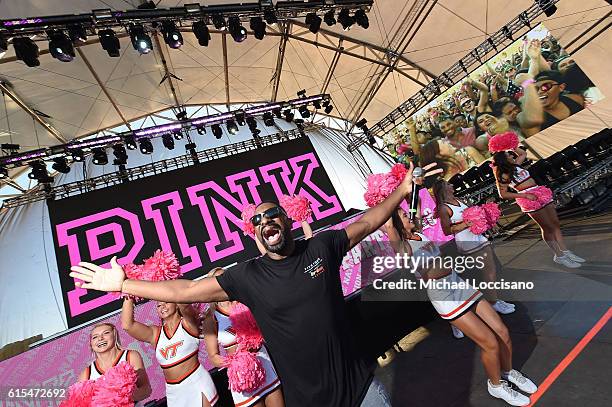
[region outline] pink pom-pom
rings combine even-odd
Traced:
[[[367,186],[366,191],[364,194],[364,198],[366,203],[369,207],[373,207],[377,205],[385,199],[386,197],[382,191],[385,185],[386,179],[385,174],[370,174],[367,179]]]
[[[263,342],[263,337],[254,317],[248,307],[240,303],[233,306],[230,318],[233,327],[236,333],[236,338],[239,348],[247,350],[256,350],[260,348]]]
[[[484,211],[488,226],[490,228],[496,225],[497,221],[501,215],[501,212],[498,205],[493,202],[489,202],[491,203],[486,203],[480,206]]]
[[[146,259],[143,267],[145,276],[151,276],[146,280],[153,281],[164,281],[178,279],[182,274],[179,263],[173,252],[169,251],[156,250],[150,258]]]
[[[407,172],[407,170],[404,164],[397,163],[391,168],[390,173],[400,183],[402,182],[405,177]]]
[[[523,211],[534,211],[540,209],[552,201],[552,190],[544,186],[538,186],[523,192],[535,195],[537,198],[537,200],[533,201],[526,198],[516,198],[516,201]]]
[[[509,131],[504,133],[493,136],[488,142],[489,150],[492,153],[503,151],[513,151],[518,147],[519,143],[519,139],[517,135],[513,132]]]
[[[81,382],[77,382],[70,386],[68,390],[67,398],[60,403],[60,407],[92,407],[92,399],[95,392],[95,382],[91,380]]]
[[[409,144],[399,144],[401,145],[397,145],[396,150],[397,154],[400,155],[404,154],[405,153],[411,149],[409,148],[411,148]]]
[[[287,213],[288,216],[292,219],[299,222],[307,221],[311,217],[312,213],[310,202],[307,198],[299,195],[295,195],[291,196],[284,195],[279,198],[279,203]]]
[[[481,234],[487,230],[488,226],[485,212],[482,208],[477,206],[473,206],[468,208],[463,211],[462,217],[464,221],[468,221],[472,223],[472,224],[469,228],[470,231],[475,234]]]
[[[96,391],[92,399],[92,405],[98,407],[134,407],[134,402],[132,396],[136,386],[137,376],[135,371],[129,363],[125,362],[121,362],[109,370],[95,382]]]
[[[252,392],[256,390],[265,383],[266,375],[265,369],[256,354],[243,350],[238,349],[233,355],[226,357],[227,373],[229,381],[230,389],[235,392]]]
[[[247,204],[243,209],[241,215],[242,220],[243,224],[242,229],[244,234],[247,235],[255,236],[255,229],[252,223],[251,224],[251,219],[255,214],[256,205],[252,204]]]

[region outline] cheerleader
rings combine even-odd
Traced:
[[[469,208],[454,196],[454,190],[452,184],[440,179],[436,181],[433,187],[433,192],[436,203],[434,217],[439,218],[443,232],[447,235],[454,235],[456,244],[458,251],[461,255],[467,255],[475,257],[479,257],[483,259],[484,266],[482,270],[482,278],[488,282],[495,282],[497,275],[497,263],[495,254],[487,238],[481,234],[475,234],[470,231],[471,222],[463,220],[462,215],[464,210]],[[495,290],[488,290],[487,295],[488,299],[495,310],[501,314],[509,314],[515,311],[515,305],[498,299]]]
[[[101,323],[94,326],[90,335],[90,347],[95,357],[93,362],[82,371],[78,378],[79,382],[98,379],[110,369],[121,362],[126,362],[134,368],[137,376],[136,387],[132,396],[133,400],[136,402],[143,400],[149,397],[151,393],[151,388],[141,355],[135,350],[128,350],[122,348],[116,327],[110,323]],[[137,406],[142,404],[136,403]]]
[[[231,356],[237,349],[236,332],[229,317],[233,307],[238,302],[224,301],[222,302],[212,303],[203,323],[204,338],[208,355],[213,365],[219,368],[226,367],[225,361],[219,352],[219,346],[223,347],[226,353]],[[255,354],[265,371],[265,380],[256,390],[247,392],[231,391],[235,406],[246,407],[284,407],[284,401],[279,379],[264,344]],[[223,273],[223,269],[217,268],[211,272],[208,276],[215,277]]]
[[[143,324],[134,320],[134,301],[130,298],[125,298],[123,304],[121,315],[122,328],[133,338],[150,344],[155,348],[155,356],[163,371],[166,383],[166,399],[168,407],[213,407],[219,398],[213,381],[208,371],[201,366],[198,357],[200,339],[198,334],[199,330],[196,311],[189,305],[161,302],[157,302],[157,311],[161,321],[161,326]]]
[[[511,388],[509,383],[515,384],[522,392],[532,394],[537,391],[537,386],[520,372],[512,368],[512,344],[508,330],[499,316],[487,301],[480,301],[482,293],[472,287],[456,289],[432,287],[427,289],[429,299],[440,316],[462,331],[481,348],[481,359],[488,378],[487,384],[489,395],[499,398],[514,406],[527,406],[530,402],[530,398]],[[439,248],[422,234],[414,232],[415,227],[403,209],[398,208],[385,226],[390,242],[398,246],[394,247],[399,254],[411,256],[420,256],[424,259],[441,256]],[[444,262],[424,261],[419,264],[429,266],[414,271],[418,279],[434,280],[438,283],[460,284],[465,282],[453,270],[444,266]]]
[[[585,260],[567,249],[563,238],[557,213],[553,201],[552,191],[547,187],[537,185],[526,169],[519,167],[526,160],[526,151],[519,147],[518,137],[512,131],[492,137],[489,144],[490,150],[493,154],[493,167],[499,195],[503,199],[515,199],[522,211],[530,216],[540,227],[543,240],[554,253],[553,261],[569,268],[579,268]],[[517,191],[511,193],[510,189]]]

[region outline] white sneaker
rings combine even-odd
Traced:
[[[566,255],[562,256],[557,256],[556,254],[553,258],[554,262],[555,262],[569,268],[580,268],[581,264],[570,259],[570,257]]]
[[[495,310],[496,311],[501,314],[510,314],[514,312],[515,312],[515,310],[514,306],[511,306],[507,303],[499,300],[492,304],[492,306]]]
[[[530,398],[510,388],[509,384],[504,380],[500,381],[501,385],[494,387],[488,379],[487,383],[488,391],[491,396],[495,398],[501,399],[513,406],[526,406],[530,404]]]
[[[459,329],[455,327],[455,326],[451,324],[452,332],[453,336],[457,339],[461,339],[465,336],[463,332]]]
[[[507,375],[502,372],[502,378],[517,386],[521,391],[527,393],[532,394],[536,392],[538,388],[531,380],[526,377],[522,375],[522,373],[514,369],[512,369]]]
[[[571,260],[578,263],[583,263],[587,261],[585,259],[580,257],[571,251],[569,250],[565,250],[567,251],[563,251],[563,254]]]
[[[515,305],[512,303],[511,303],[501,300],[496,301],[499,302],[510,308],[515,309]]]

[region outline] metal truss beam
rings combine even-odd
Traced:
[[[229,76],[228,58],[227,49],[227,33],[223,31],[222,38],[223,56],[224,76],[225,80],[226,100],[226,104],[229,110],[230,103],[230,99]]]
[[[88,59],[80,47],[75,49],[81,58],[96,81],[101,90],[105,95],[121,119],[124,124],[131,130],[130,124],[125,117],[121,111],[118,105],[104,84]]]
[[[284,25],[282,32],[280,35],[281,36],[275,71],[273,78],[273,86],[271,100],[273,102],[277,101],[278,92],[282,71],[283,64],[285,56],[286,45],[290,34],[292,29],[292,23],[288,21]]]
[[[340,37],[334,56],[330,65],[322,87],[322,92],[320,93],[325,93],[333,77],[333,74],[338,64],[340,58],[341,52],[344,49],[342,45],[344,40]]]
[[[9,86],[8,82],[0,81],[0,91],[6,95],[10,98],[23,110],[42,126],[44,127],[46,131],[50,134],[56,139],[62,143],[66,143],[67,141],[61,134],[61,133],[44,120],[41,116],[25,103]]]

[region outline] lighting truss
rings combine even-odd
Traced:
[[[111,186],[143,178],[205,162],[245,152],[306,136],[302,129],[293,129],[287,131],[260,137],[256,140],[252,139],[197,152],[195,157],[191,153],[169,159],[163,160],[137,167],[130,168],[96,177],[62,185],[33,190],[20,196],[5,200],[3,207],[10,208],[48,199],[60,199]]]
[[[83,27],[87,33],[93,35],[97,30],[124,27],[131,23],[150,24],[160,25],[166,21],[192,24],[193,22],[204,19],[208,25],[212,25],[212,16],[221,15],[225,18],[238,17],[242,23],[248,23],[251,17],[260,17],[265,18],[266,15],[274,15],[277,21],[285,21],[297,18],[302,18],[313,12],[322,16],[330,10],[351,9],[355,10],[364,9],[368,11],[373,4],[373,0],[348,0],[278,1],[275,5],[269,1],[262,0],[257,3],[242,3],[211,5],[187,4],[181,7],[175,7],[159,9],[137,9],[122,11],[107,9],[101,9],[93,10],[89,13],[9,19],[0,20],[0,35],[5,34],[5,37],[20,36],[46,35],[48,29],[65,30],[76,25]]]
[[[39,149],[0,158],[0,167],[13,168],[27,165],[31,161],[60,156],[71,156],[71,151],[80,151],[97,147],[109,147],[117,143],[124,143],[129,139],[135,142],[142,138],[160,137],[166,133],[181,130],[188,130],[193,127],[199,128],[223,123],[229,119],[236,119],[236,114],[245,117],[252,117],[261,115],[267,112],[272,112],[276,109],[291,109],[317,102],[331,101],[329,94],[322,94],[309,97],[293,99],[285,102],[277,102],[213,115],[182,120],[173,123],[154,126],[138,130],[83,140],[72,141],[66,144],[54,146],[46,149]]]
[[[370,134],[380,137],[389,132],[399,123],[407,119],[428,103],[436,98],[439,90],[443,92],[461,80],[472,71],[482,65],[479,59],[485,60],[483,56],[497,48],[501,49],[505,47],[504,43],[511,41],[511,38],[519,38],[518,33],[530,28],[530,23],[534,21],[545,11],[535,2],[531,6],[481,43],[448,69],[433,80],[416,94],[401,104],[381,120],[370,128]],[[363,145],[368,144],[367,136],[361,136],[353,139],[347,147],[349,152],[353,152]],[[553,5],[560,0],[549,0],[548,6]]]

